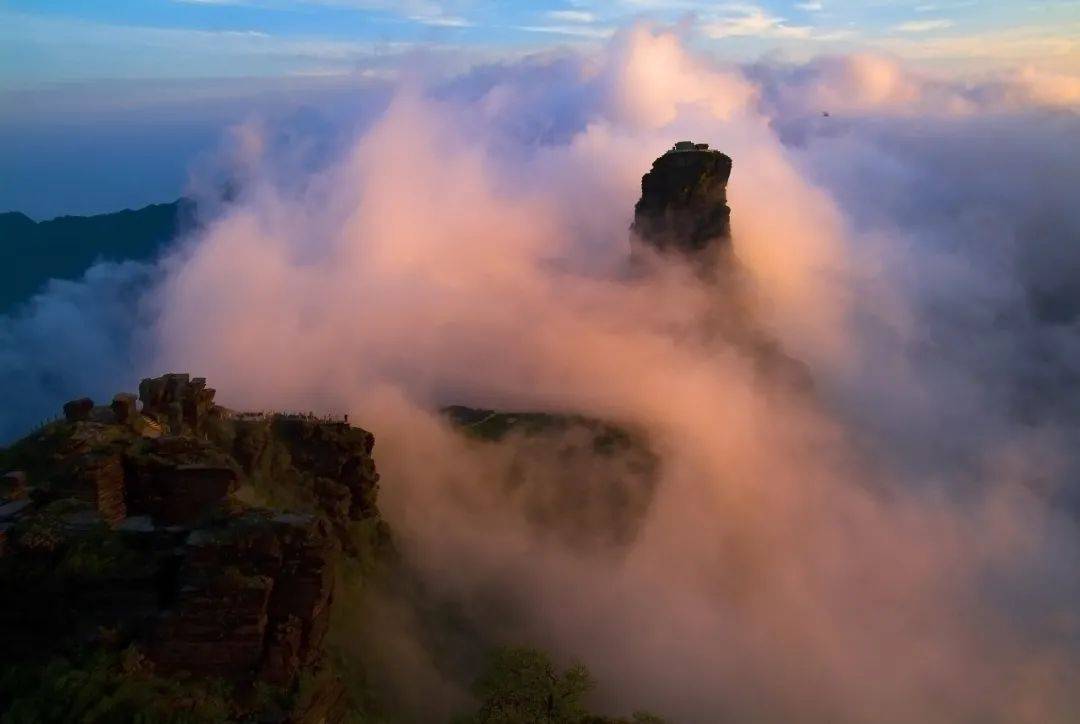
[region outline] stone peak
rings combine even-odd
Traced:
[[[730,209],[727,204],[726,189],[732,166],[731,157],[709,148],[709,144],[689,141],[679,141],[654,161],[649,172],[641,178],[642,195],[635,207],[635,216],[632,228],[639,241],[660,251],[696,255],[701,252],[730,246]]]

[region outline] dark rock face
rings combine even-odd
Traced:
[[[116,395],[107,417],[94,417],[89,400],[75,405],[77,412],[0,452],[0,470],[18,470],[4,475],[0,501],[0,578],[14,595],[0,596],[0,649],[24,670],[27,683],[39,681],[60,656],[85,668],[100,660],[137,659],[139,683],[161,688],[168,706],[182,707],[207,696],[201,687],[219,687],[213,715],[182,720],[339,722],[352,706],[325,648],[340,567],[346,558],[372,560],[388,550],[390,536],[376,506],[378,476],[372,457],[374,436],[340,421],[285,415],[240,416],[214,404],[204,379],[172,374],[142,382],[140,413],[133,395]],[[115,663],[94,675],[133,686],[127,666]],[[0,680],[0,713],[23,693]],[[273,693],[275,712],[266,711],[267,702],[248,695],[255,690]],[[243,501],[253,497],[274,506],[266,509]],[[131,720],[128,710],[112,719]]]
[[[243,516],[229,526],[195,530],[188,536],[177,584],[180,595],[174,607],[167,612],[154,633],[151,657],[163,671],[236,679],[255,674],[259,679],[280,686],[292,686],[303,669],[316,663],[322,654],[322,642],[328,627],[334,582],[334,566],[340,548],[324,522],[315,516],[277,515],[255,512]]]
[[[730,209],[727,204],[726,189],[732,166],[731,158],[702,144],[679,142],[676,146],[655,160],[650,171],[642,177],[642,195],[636,206],[632,230],[641,242],[661,252],[672,252],[694,256],[713,249],[730,247]]]
[[[110,406],[114,417],[117,422],[123,424],[133,424],[138,413],[137,406],[137,397],[130,393],[118,393],[114,398]]]

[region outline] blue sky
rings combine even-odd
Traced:
[[[454,62],[530,51],[550,46],[599,43],[619,26],[643,17],[670,23],[695,17],[701,43],[719,55],[743,59],[776,52],[797,59],[825,52],[873,48],[927,64],[967,66],[975,69],[1008,64],[1040,65],[1057,70],[1075,70],[1080,61],[1080,0],[763,0],[747,2],[703,2],[699,0],[509,0],[501,3],[464,0],[47,0],[0,0],[0,88],[23,89],[50,83],[91,79],[265,77],[385,72],[392,58],[418,50],[452,49]]]

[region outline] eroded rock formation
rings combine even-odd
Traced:
[[[140,384],[141,410],[133,395],[117,395],[110,407],[96,407],[85,398],[65,406],[66,416],[2,452],[4,476],[0,494],[0,575],[10,595],[0,596],[0,647],[30,687],[43,685],[62,660],[72,677],[92,670],[101,681],[143,692],[193,720],[341,721],[351,705],[325,649],[340,562],[348,558],[369,563],[389,549],[388,531],[376,505],[378,477],[372,457],[374,436],[342,421],[276,414],[241,417],[215,404],[204,379],[168,374]],[[0,686],[0,713],[23,692]],[[184,708],[214,704],[212,716]]]
[[[708,253],[713,254],[730,247],[730,209],[727,203],[726,189],[732,166],[732,159],[719,151],[709,149],[708,145],[682,141],[654,161],[651,170],[644,175],[641,182],[642,194],[636,205],[632,230],[639,241],[660,252],[697,256]]]

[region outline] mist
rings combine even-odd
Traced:
[[[599,680],[596,706],[615,713],[646,707],[677,721],[1071,721],[1080,709],[1079,571],[1076,514],[1078,260],[1080,144],[1075,87],[1064,79],[1018,74],[977,82],[924,77],[886,56],[830,57],[799,65],[724,66],[692,51],[680,30],[640,24],[624,30],[597,54],[554,53],[480,68],[450,80],[410,77],[334,152],[296,155],[267,122],[245,124],[228,138],[220,162],[239,192],[152,268],[99,265],[80,283],[56,284],[0,323],[5,350],[0,376],[16,402],[3,412],[5,434],[55,411],[66,395],[135,387],[140,375],[183,370],[206,376],[231,408],[342,410],[376,435],[382,506],[407,567],[433,599],[451,603],[493,642],[531,643],[587,664]],[[493,485],[525,446],[477,447],[449,426],[438,409],[451,404],[587,415],[642,430],[660,459],[659,480],[629,541],[571,541],[529,521],[524,502]],[[709,326],[729,290],[668,259],[644,277],[628,271],[629,227],[642,173],[673,140],[706,140],[735,159],[729,191],[735,251],[747,275],[747,319],[810,372],[812,390],[796,391],[756,369],[753,357]],[[397,648],[372,654],[406,713],[420,721],[449,716],[467,700],[460,683],[429,648],[421,615],[390,599],[368,610]],[[581,469],[582,494],[561,502],[569,510],[590,505],[588,469]]]

